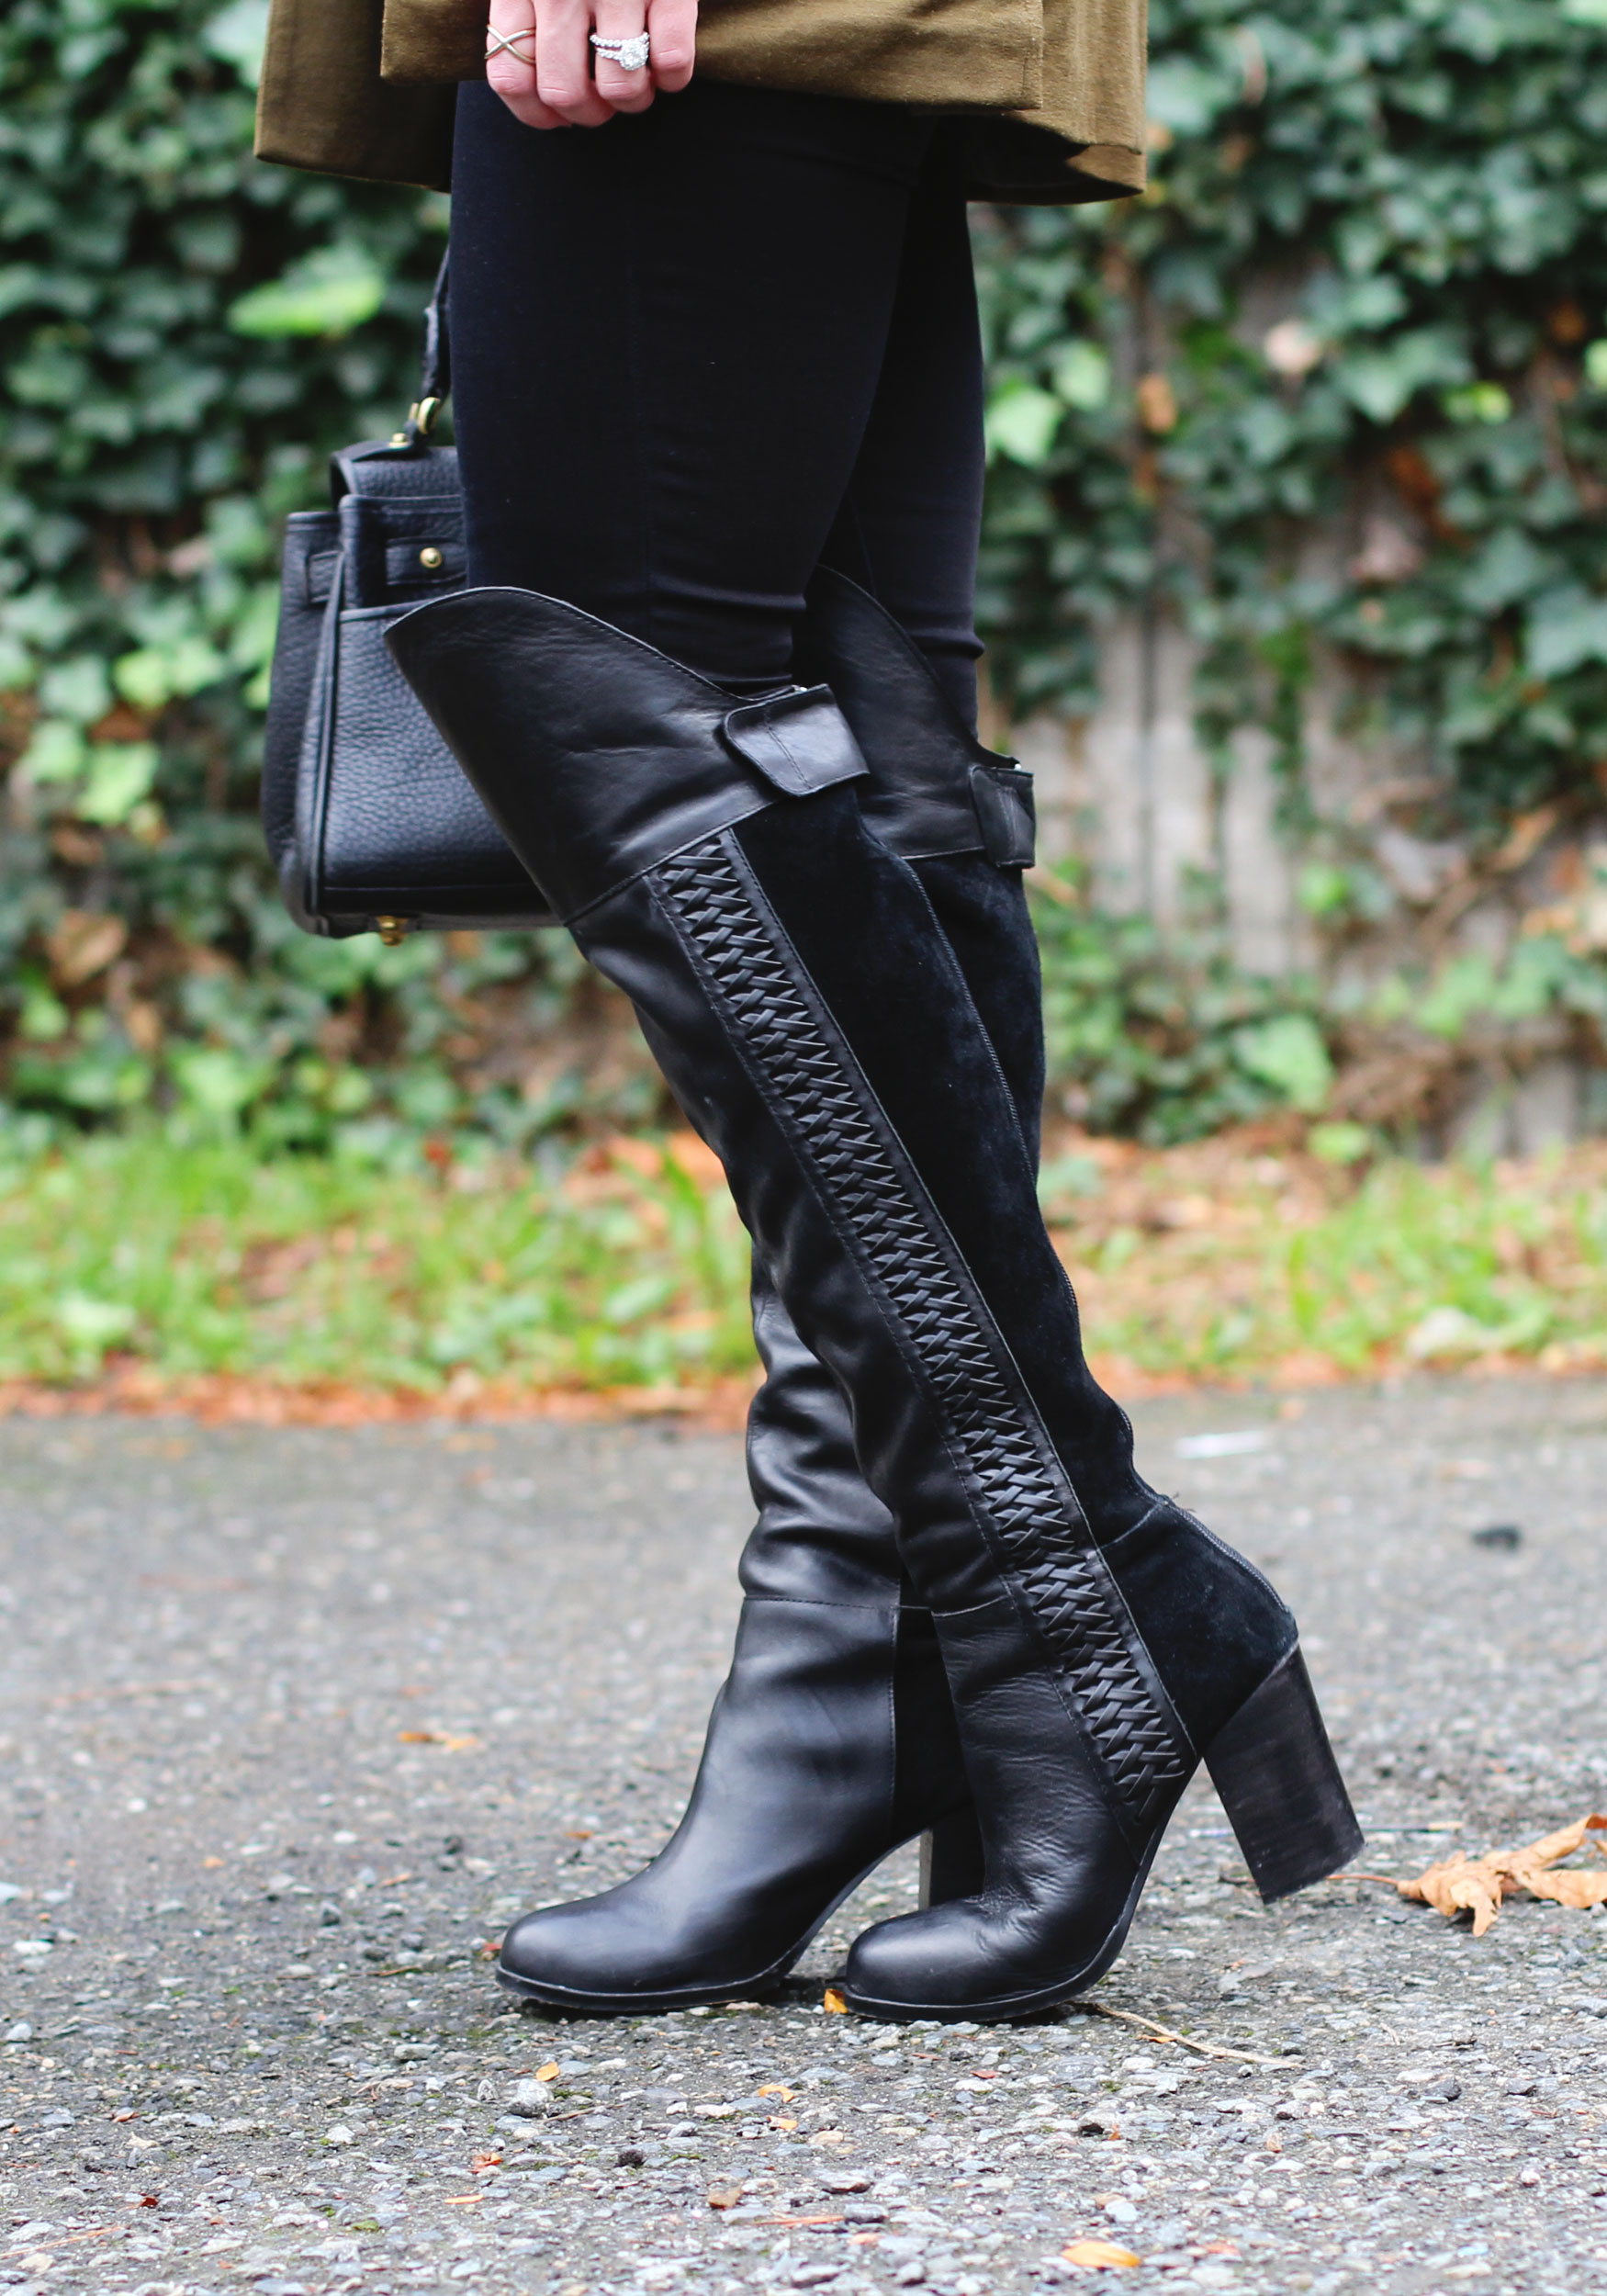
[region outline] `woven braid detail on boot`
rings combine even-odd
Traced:
[[[895,1167],[847,1068],[798,986],[774,928],[757,907],[723,840],[685,851],[653,872],[654,888],[699,960],[705,981],[805,1148],[887,1294],[936,1395],[950,1443],[982,1494],[999,1545],[1024,1592],[1072,1699],[1123,1801],[1141,1818],[1157,1796],[1178,1787],[1192,1767],[1128,1646],[1128,1624],[1038,1449],[1020,1406],[1001,1376],[985,1329],[935,1239],[921,1205]]]

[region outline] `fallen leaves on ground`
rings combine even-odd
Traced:
[[[1078,2268],[1089,2270],[1137,2268],[1143,2261],[1131,2251],[1103,2239],[1086,2238],[1071,2242],[1062,2250],[1062,2260]]]
[[[1565,1828],[1523,1848],[1472,1860],[1461,1853],[1406,1880],[1375,1874],[1355,1877],[1388,1883],[1406,1899],[1428,1905],[1450,1919],[1464,1911],[1473,1914],[1472,1935],[1482,1936],[1498,1917],[1505,1896],[1517,1890],[1575,1910],[1607,1903],[1607,1863],[1599,1868],[1557,1869],[1563,1861],[1579,1851],[1592,1834],[1599,1837],[1593,1846],[1607,1856],[1607,1815],[1591,1812]]]
[[[0,1378],[0,1417],[185,1416],[203,1425],[325,1426],[337,1428],[450,1420],[478,1424],[521,1424],[534,1420],[603,1424],[656,1417],[673,1418],[700,1432],[727,1432],[743,1426],[756,1378],[734,1376],[687,1385],[596,1387],[538,1385],[524,1378],[455,1374],[444,1388],[428,1390],[324,1378],[283,1380],[265,1374],[168,1373],[142,1362],[111,1363],[99,1378],[68,1386],[40,1378]]]
[[[846,2014],[847,2010],[846,1998],[839,1989],[828,1986],[824,1993],[823,2007],[828,2014]]]

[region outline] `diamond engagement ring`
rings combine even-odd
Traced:
[[[600,56],[605,56],[627,73],[646,69],[649,57],[649,35],[645,31],[623,39],[605,39],[595,32],[590,34],[590,44]]]

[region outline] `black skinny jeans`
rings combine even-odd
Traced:
[[[870,588],[923,649],[968,722],[975,723],[973,584],[982,488],[982,363],[963,187],[946,124],[902,107],[796,96],[701,81],[600,129],[528,129],[480,84],[460,91],[454,172],[452,326],[455,422],[466,501],[469,580],[525,586],[575,603],[737,692],[759,692],[787,681],[805,582],[825,561]]]

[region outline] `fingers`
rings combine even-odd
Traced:
[[[653,101],[655,80],[649,66],[640,65],[629,69],[600,50],[595,52],[594,69],[597,90],[618,110],[631,113],[645,110]],[[645,0],[595,0],[595,29],[599,39],[612,42],[632,40],[645,31]]]
[[[489,0],[487,82],[521,121],[536,128],[602,125],[615,111],[640,112],[652,103],[655,91],[677,92],[692,78],[698,0],[595,0],[595,29],[605,41],[630,40],[647,31],[651,53],[646,66],[628,70],[615,59],[591,51],[590,37],[593,25],[593,0]]]
[[[646,25],[651,42],[650,69],[654,87],[670,94],[685,87],[691,79],[694,68],[698,0],[648,0]]]
[[[615,107],[591,76],[591,11],[588,0],[536,0],[537,15],[535,36],[536,77],[538,96],[560,119],[580,126],[599,126],[611,118]]]
[[[537,92],[535,59],[535,0],[491,0],[487,39],[487,80],[490,87],[525,125],[546,129],[565,124],[556,112],[542,102]]]

